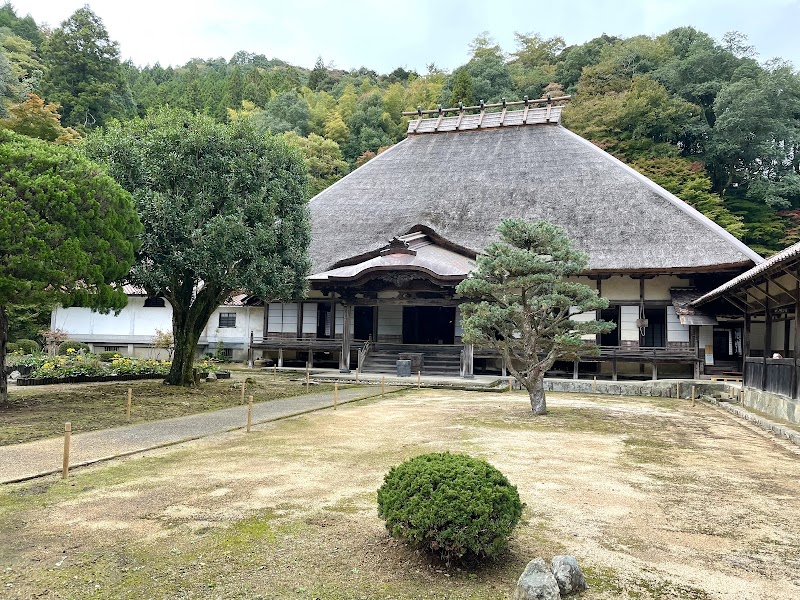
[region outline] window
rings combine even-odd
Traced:
[[[236,327],[236,313],[219,313],[219,328],[232,328]]]
[[[159,297],[147,297],[144,302],[144,307],[165,307],[165,302],[163,298]]]
[[[229,360],[233,358],[233,348],[223,348],[222,351],[222,356],[227,360]]]
[[[118,352],[122,350],[122,346],[105,346],[103,347],[105,352]]]

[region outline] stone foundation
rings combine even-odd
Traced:
[[[784,396],[768,392],[753,389],[745,388],[742,405],[744,406],[789,422],[796,424],[800,424],[800,401],[790,399]]]

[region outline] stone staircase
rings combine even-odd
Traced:
[[[423,362],[422,375],[458,376],[460,372],[460,358],[461,346],[430,345],[407,345],[378,343],[372,348],[365,361],[363,367],[363,373],[396,374],[396,362],[402,352],[423,353]]]

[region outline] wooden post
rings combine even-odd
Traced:
[[[508,391],[511,392],[513,388],[513,378],[511,377],[509,377],[508,382]]]
[[[278,356],[277,367],[283,368],[283,349],[279,348],[278,352]]]
[[[421,387],[421,370],[418,370],[418,389],[422,388]]]
[[[593,392],[596,396],[597,392],[597,376],[594,376],[593,381]]]
[[[573,379],[576,380],[579,378],[579,362],[576,358],[574,361],[573,368]]]
[[[71,436],[71,422],[66,422],[65,426],[64,445],[63,454],[62,479],[66,479],[68,477],[69,465],[69,459]]]
[[[252,415],[253,396],[249,394],[248,399],[248,407],[247,416],[246,433],[251,433]]]
[[[273,382],[276,382],[277,378],[276,380],[277,366],[275,365],[273,365]]]
[[[359,371],[358,367],[355,371],[355,383],[358,384],[359,382]]]
[[[132,397],[132,388],[129,387],[127,391],[127,420],[130,421],[131,419]]]
[[[349,373],[351,347],[350,326],[353,309],[352,304],[342,304],[343,316],[342,345],[340,355],[340,373]]]
[[[463,378],[474,378],[474,344],[464,344],[464,369]]]
[[[761,381],[759,383],[761,391],[766,390],[767,378],[767,359],[772,357],[772,318],[771,303],[768,296],[769,292],[769,282],[766,282],[765,287],[767,296],[765,296],[765,324],[764,339],[763,364],[763,368]]]
[[[337,409],[338,397],[338,382],[335,382],[334,385],[333,407],[335,411]]]
[[[692,391],[691,398],[692,406],[695,406],[695,402],[696,386],[693,385],[692,387]]]
[[[680,392],[680,382],[677,382],[676,385],[676,397],[679,398],[681,397]]]
[[[652,380],[657,380],[658,378],[658,368],[656,362],[654,361],[652,365]]]
[[[245,394],[246,384],[246,380],[242,382],[241,395],[241,401],[243,405],[245,401]]]
[[[383,397],[385,393],[385,377],[383,374],[381,377],[381,396]]]
[[[310,374],[309,373],[309,366],[307,362],[306,371],[306,375],[305,379],[306,389],[307,393],[309,390],[309,382],[310,384],[309,378]]]

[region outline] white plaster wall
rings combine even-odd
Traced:
[[[387,335],[398,336],[402,336],[402,313],[403,307],[400,305],[394,305],[389,304],[385,305],[381,305],[378,315],[378,324],[377,339],[381,341],[381,336]]]
[[[675,288],[688,287],[690,283],[688,279],[683,279],[676,276],[670,276],[662,275],[649,279],[645,279],[645,300],[671,300],[670,288]]]
[[[688,343],[690,340],[690,334],[689,327],[681,324],[673,306],[667,306],[667,342],[684,342]]]
[[[639,341],[640,337],[639,328],[635,326],[639,316],[639,306],[623,306],[620,306],[620,341]],[[638,289],[637,296],[638,298]]]
[[[210,317],[201,339],[204,337],[209,344],[213,344],[218,342],[245,343],[249,341],[250,327],[251,322],[248,321],[248,307],[229,307],[223,306],[215,310]],[[220,313],[234,313],[236,316],[236,323],[235,327],[219,327],[219,319]]]
[[[783,320],[778,322],[773,322],[772,327],[772,346],[770,356],[773,353],[777,352],[782,354],[784,348],[785,326]]]
[[[601,284],[601,290],[602,296],[612,301],[638,301],[640,297],[639,290],[639,281],[626,276],[613,276],[608,279],[603,280]]]

